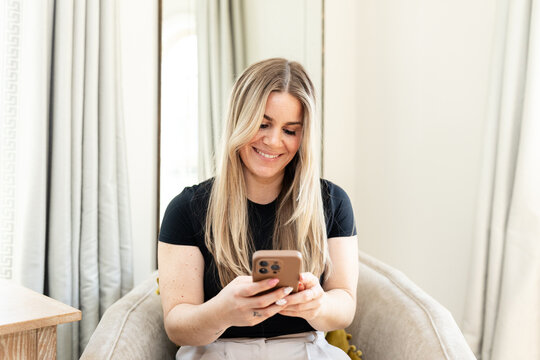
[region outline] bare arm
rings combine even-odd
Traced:
[[[260,292],[275,287],[278,283],[273,279],[253,283],[250,276],[240,276],[235,279],[224,288],[213,298],[204,303],[204,290],[203,286],[204,268],[204,259],[199,249],[194,246],[173,245],[160,242],[158,246],[158,262],[162,303],[165,329],[169,338],[178,345],[205,345],[215,341],[229,326],[249,326],[257,324],[272,316],[283,307],[274,303],[288,294],[284,289],[279,289],[264,295],[256,295]]]
[[[329,251],[333,269],[330,275],[325,281],[323,287],[320,286],[318,278],[310,273],[303,273],[301,281],[305,286],[306,290],[289,296],[285,298],[289,304],[285,309],[279,312],[284,315],[301,317],[307,320],[313,328],[322,331],[328,331],[345,328],[352,322],[356,308],[356,290],[358,278],[358,253],[357,236],[328,239]]]
[[[210,302],[204,303],[203,277],[204,273],[204,260],[199,248],[192,246],[173,245],[161,242],[158,246],[158,263],[160,282],[160,291],[164,316],[164,323],[167,334],[172,341],[179,345],[211,343],[223,332],[226,325],[216,317],[217,312],[216,304]]]

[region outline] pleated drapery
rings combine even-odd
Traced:
[[[203,180],[215,175],[215,158],[224,126],[228,101],[231,88],[236,77],[245,69],[245,55],[243,33],[242,2],[238,0],[197,0],[196,5],[196,17],[199,79],[198,86],[199,152],[199,179]]]
[[[50,180],[48,250],[48,280],[50,296],[83,310],[83,318],[79,324],[69,324],[58,328],[59,343],[58,354],[72,354],[73,358],[77,358],[89,339],[104,311],[132,287],[132,276],[130,222],[125,146],[121,100],[118,35],[119,31],[117,1],[74,1],[57,1],[55,9],[51,98]]]
[[[15,104],[8,119],[15,129],[13,135],[16,150],[10,160],[14,163],[13,183],[2,182],[2,189],[13,193],[14,207],[3,206],[13,217],[11,230],[2,245],[11,245],[10,265],[2,268],[3,277],[9,277],[29,287],[82,310],[82,321],[58,326],[58,359],[78,359],[105,309],[133,287],[133,274],[130,215],[121,85],[118,0],[61,0],[46,2],[17,1],[2,2],[5,18],[18,23],[10,27],[17,39],[12,46],[16,69],[7,69]]]
[[[491,89],[487,115],[486,138],[472,261],[472,270],[463,328],[464,333],[476,356],[482,360],[517,359],[540,359],[540,120],[540,8],[539,3],[531,0],[506,1],[499,1],[499,24],[495,47]]]

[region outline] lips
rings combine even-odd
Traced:
[[[253,148],[257,154],[258,154],[265,158],[270,160],[278,158],[281,155],[279,154],[274,155],[266,153],[254,147]]]

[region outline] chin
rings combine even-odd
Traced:
[[[284,171],[283,169],[278,170],[272,169],[252,169],[251,174],[255,177],[261,180],[271,180],[282,175],[283,175]]]
[[[279,173],[255,173],[255,176],[260,179],[263,180],[271,180],[279,176],[281,174]]]

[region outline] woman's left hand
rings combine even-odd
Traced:
[[[281,315],[297,317],[301,317],[308,321],[316,318],[321,311],[326,295],[319,282],[318,278],[310,272],[300,274],[299,292],[287,296],[285,299],[287,303],[284,309],[279,312]]]

